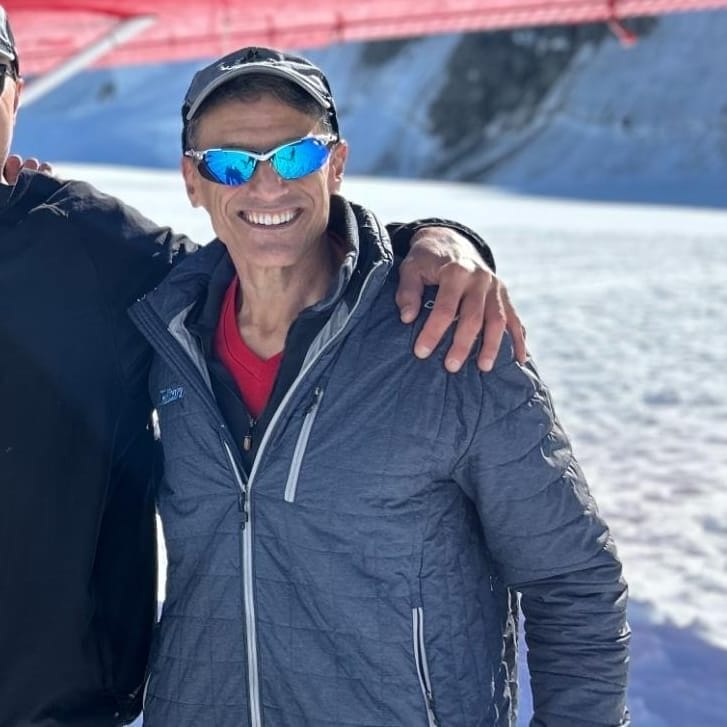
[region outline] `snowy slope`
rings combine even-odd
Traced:
[[[488,187],[356,179],[345,182],[345,194],[376,209],[384,219],[414,217],[434,213],[467,220],[492,242],[501,271],[528,326],[530,345],[596,496],[618,543],[631,589],[630,621],[634,632],[630,701],[635,727],[727,727],[727,465],[727,287],[727,212],[537,199],[501,193]],[[69,166],[65,173],[86,178],[131,202],[157,220],[204,241],[211,235],[205,213],[189,208],[178,173]],[[528,702],[526,694],[519,727],[527,725]]]
[[[666,16],[650,26],[636,46],[627,50],[597,27],[469,36],[439,36],[405,43],[341,45],[309,53],[329,73],[342,116],[342,127],[352,146],[349,173],[476,180],[532,193],[595,198],[727,206],[727,42],[727,11]],[[179,105],[197,62],[165,66],[95,71],[81,75],[22,113],[15,149],[51,160],[92,161],[175,168],[179,159]]]

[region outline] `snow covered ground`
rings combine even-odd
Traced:
[[[727,373],[727,212],[538,199],[511,195],[478,186],[352,179],[346,182],[345,194],[374,208],[384,219],[406,219],[428,214],[456,217],[476,228],[492,243],[503,276],[528,327],[530,345],[603,512],[615,533],[631,588],[630,622],[634,631],[630,699],[635,727],[727,727]],[[188,208],[178,173],[64,165],[63,175],[85,178],[132,203],[154,219],[203,241],[211,236],[204,213]],[[524,703],[519,725],[527,725],[529,705]]]

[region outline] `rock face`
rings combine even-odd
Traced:
[[[535,119],[547,95],[573,62],[583,46],[597,47],[608,33],[604,25],[537,28],[507,32],[466,34],[457,38],[440,69],[430,69],[443,75],[438,91],[428,106],[428,129],[440,148],[440,155],[436,163],[426,168],[425,174],[436,176],[451,176],[449,169],[473,154],[480,157],[486,148],[495,149],[504,134],[516,134],[526,129]],[[411,41],[369,44],[361,54],[360,65],[376,73],[384,63],[390,63],[399,52],[411,47]],[[463,178],[480,178],[488,172],[491,165],[487,164],[478,169],[473,167]],[[397,171],[396,161],[392,159],[390,169],[382,164],[381,171]]]
[[[354,144],[354,171],[409,176],[412,164],[419,175],[470,180],[483,179],[525,142],[548,107],[548,97],[583,54],[592,55],[610,35],[605,25],[584,25],[466,34],[460,36],[364,44],[311,53],[330,73],[340,103],[345,131]],[[400,126],[398,137],[386,154],[378,154],[370,136],[383,136],[370,128],[376,118],[389,128]],[[401,137],[418,136],[423,132],[429,137],[428,154],[412,159],[402,160]],[[643,20],[635,23],[642,38],[656,25],[656,20]],[[355,150],[363,144],[367,155],[356,155]],[[355,57],[347,63],[340,64],[341,55]]]
[[[446,151],[438,170],[438,174],[446,174],[448,169],[473,154],[477,156],[483,146],[496,150],[503,134],[518,134],[528,128],[536,119],[548,95],[585,46],[591,49],[598,47],[607,35],[605,26],[586,25],[533,29],[499,33],[466,35],[461,38],[447,65],[447,83],[430,109],[432,129]],[[507,153],[502,160],[496,155],[478,168],[474,167],[462,176],[476,179],[484,176],[500,162],[507,159]]]
[[[641,38],[634,48],[624,49],[603,25],[531,29],[506,32],[437,36],[410,40],[336,46],[307,53],[328,72],[338,103],[344,133],[351,144],[349,171],[356,174],[421,177],[485,182],[536,193],[603,198],[727,205],[727,84],[723,83],[727,59],[727,10],[666,16],[630,24]],[[16,138],[15,150],[49,159],[176,167],[179,161],[179,105],[191,75],[200,62],[164,66],[91,71],[80,76],[24,112]]]
[[[346,47],[315,52],[315,56],[330,72],[341,106],[344,130],[352,144],[351,169],[354,173],[423,177],[485,182],[528,192],[583,197],[727,206],[727,87],[722,78],[727,63],[727,11],[715,11],[639,20],[630,24],[640,38],[634,48],[623,48],[603,24],[429,38],[415,41]]]

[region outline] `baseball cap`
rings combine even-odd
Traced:
[[[18,59],[15,45],[15,41],[10,27],[6,12],[2,6],[0,6],[0,60],[10,61],[16,73],[19,71]]]
[[[328,113],[334,133],[338,136],[339,128],[335,106],[328,80],[320,69],[304,57],[265,47],[246,47],[224,56],[196,73],[187,91],[182,109],[183,122],[186,126],[213,91],[233,79],[250,74],[265,74],[285,79],[298,86],[306,92]]]

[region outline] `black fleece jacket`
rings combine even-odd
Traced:
[[[125,313],[130,303],[159,282],[170,266],[169,250],[176,237],[113,199],[80,182],[65,182],[25,172],[0,210],[0,536],[0,727],[102,727],[128,721],[140,711],[143,681],[156,606],[156,558],[154,504],[150,478],[152,441],[147,425],[151,406],[146,391],[148,349]]]
[[[103,727],[131,722],[141,709],[145,670],[156,611],[156,551],[152,465],[154,444],[148,423],[151,407],[146,387],[150,351],[127,315],[128,306],[163,279],[184,239],[152,223],[134,210],[82,182],[67,182],[24,171],[13,189],[0,189],[0,598],[0,727]],[[445,220],[433,219],[389,227],[397,254],[405,254],[413,231],[424,224],[441,224],[467,233],[493,268],[489,247],[470,229]]]

